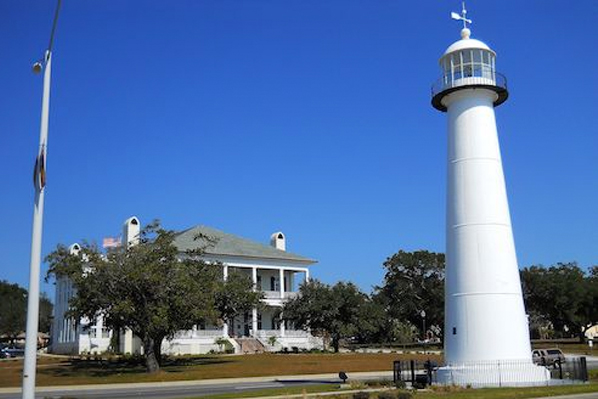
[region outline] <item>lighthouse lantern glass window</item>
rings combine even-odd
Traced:
[[[441,67],[443,70],[443,80],[445,87],[449,87],[458,86],[464,84],[472,84],[469,80],[463,81],[464,78],[479,78],[492,80],[492,85],[495,79],[495,71],[494,67],[495,61],[495,55],[490,51],[482,49],[465,49],[445,55],[441,61]]]
[[[462,57],[463,69],[463,77],[469,77],[473,76],[473,66],[471,54],[473,52],[470,50],[466,50],[461,52]]]

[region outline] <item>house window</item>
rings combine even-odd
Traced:
[[[101,338],[110,338],[110,330],[108,328],[104,327],[102,327],[101,332]]]

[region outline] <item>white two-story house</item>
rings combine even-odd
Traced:
[[[307,349],[322,347],[322,340],[305,331],[296,329],[284,322],[280,322],[278,316],[279,310],[287,299],[297,295],[299,284],[309,279],[309,266],[315,264],[314,260],[286,251],[286,236],[281,232],[275,232],[270,238],[270,246],[204,226],[197,226],[177,233],[174,243],[182,254],[189,249],[205,248],[204,261],[215,263],[213,267],[222,267],[225,279],[232,271],[245,273],[251,278],[256,288],[263,290],[265,297],[261,307],[234,319],[230,325],[226,323],[221,327],[206,325],[196,326],[191,330],[178,332],[174,338],[163,342],[163,354],[198,354],[221,350],[223,339],[229,341],[237,353],[298,348]],[[65,313],[68,309],[68,300],[76,292],[67,278],[59,278],[56,283],[56,300],[51,349],[53,353],[72,353],[103,352],[108,350],[115,332],[105,328],[101,316],[91,324],[86,320],[75,321],[66,317]],[[141,224],[135,216],[125,220],[122,239],[125,245],[134,245],[138,239]],[[119,333],[119,351],[123,353],[139,353],[142,349],[140,341],[128,331]],[[70,250],[76,252],[80,247],[74,243]],[[205,239],[195,237],[209,237],[209,246]]]

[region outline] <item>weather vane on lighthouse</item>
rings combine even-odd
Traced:
[[[463,29],[467,29],[467,23],[472,24],[472,20],[466,18],[467,12],[465,5],[465,3],[463,0],[462,4],[462,8],[461,15],[455,12],[451,12],[451,18],[455,20],[462,20],[463,22]]]

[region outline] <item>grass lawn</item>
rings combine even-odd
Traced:
[[[189,357],[173,358],[165,363],[160,372],[152,375],[147,374],[143,363],[126,361],[117,359],[101,361],[50,357],[43,357],[38,360],[37,377],[37,386],[88,384],[146,382],[191,380],[236,377],[246,377],[303,374],[336,373],[342,370],[347,372],[392,370],[393,360],[418,358],[422,360],[429,358],[436,362],[440,359],[438,355],[392,354],[373,354],[349,353],[347,354],[262,354],[235,356],[209,355]],[[17,387],[21,385],[22,359],[0,361],[0,387]]]

